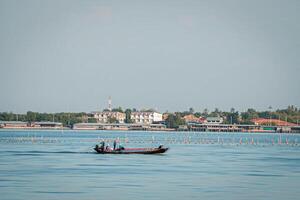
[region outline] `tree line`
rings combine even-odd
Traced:
[[[222,111],[217,108],[210,112],[208,109],[204,109],[202,112],[196,111],[192,108],[187,111],[171,113],[166,111],[167,117],[164,123],[170,128],[177,128],[181,125],[185,125],[184,116],[192,114],[196,117],[222,117],[225,124],[253,124],[252,119],[256,118],[277,119],[297,124],[300,122],[300,110],[295,106],[291,105],[284,109],[280,109],[274,110],[270,107],[265,111],[258,111],[252,108],[250,108],[243,112],[236,111],[233,107],[228,111]],[[96,121],[91,113],[81,112],[74,113],[72,112],[50,113],[42,113],[29,111],[25,114],[18,114],[10,112],[0,112],[0,121],[14,121],[35,122],[46,121],[61,122],[65,126],[71,126],[76,123],[88,122],[92,123]],[[133,123],[130,117],[132,112],[139,111],[134,108],[132,109],[128,108],[124,110],[120,107],[112,109],[113,112],[121,112],[126,114],[125,123]],[[110,119],[109,122],[114,123],[118,121],[115,119]],[[152,109],[144,109],[143,111],[155,111]]]
[[[90,114],[84,112],[74,113],[69,112],[53,113],[42,113],[29,111],[25,114],[17,114],[10,112],[1,112],[0,115],[0,121],[13,121],[34,122],[48,121],[53,122],[59,122],[63,123],[64,126],[71,126],[76,123],[87,122],[92,122],[95,120],[90,120],[89,116]]]
[[[272,107],[270,107],[265,111],[258,111],[252,108],[250,108],[243,112],[236,111],[234,108],[231,108],[230,111],[222,111],[217,108],[210,112],[206,109],[203,110],[203,112],[195,112],[193,108],[190,108],[189,111],[180,112],[176,112],[168,115],[170,116],[165,120],[168,126],[173,128],[177,128],[181,125],[183,125],[186,123],[182,119],[184,116],[192,114],[196,117],[205,117],[203,118],[212,117],[222,117],[224,121],[222,122],[225,124],[255,124],[251,121],[256,118],[276,119],[296,124],[299,124],[300,120],[300,110],[295,106],[291,105],[284,109],[272,110]]]

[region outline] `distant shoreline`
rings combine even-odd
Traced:
[[[92,132],[141,132],[146,132],[151,133],[149,132],[160,133],[158,132],[165,133],[206,133],[210,134],[219,133],[224,133],[224,134],[228,133],[235,134],[233,133],[246,134],[251,134],[249,133],[258,134],[300,134],[300,132],[284,132],[264,131],[234,131],[236,132],[228,131],[192,131],[172,130],[130,130],[110,129],[105,129],[107,130],[99,129],[73,129],[65,127],[61,129],[41,128],[0,128],[0,132],[11,131],[54,131],[81,132],[89,131]]]

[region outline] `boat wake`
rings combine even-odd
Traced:
[[[11,151],[1,151],[1,153],[9,153],[19,155],[26,155],[43,154],[94,154],[94,152],[92,151],[84,151],[80,152],[76,151],[13,151],[9,150]]]

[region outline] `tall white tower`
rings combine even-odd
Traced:
[[[111,111],[112,111],[112,103],[111,96],[109,96],[108,103],[108,110]]]

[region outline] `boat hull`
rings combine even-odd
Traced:
[[[98,148],[95,147],[94,149],[97,153],[102,154],[159,154],[164,153],[169,149],[167,148],[139,148],[131,149],[131,148],[120,150],[106,150],[102,151],[102,149]]]

